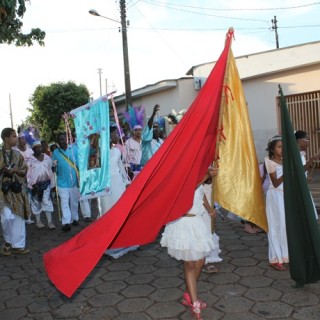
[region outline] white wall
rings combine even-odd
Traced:
[[[246,99],[248,104],[248,108],[257,151],[258,159],[262,160],[265,154],[265,149],[268,139],[275,134],[279,133],[279,129],[280,125],[277,118],[277,111],[276,98],[278,95],[278,85],[281,84],[284,95],[289,95],[320,90],[320,63],[316,65],[303,67],[266,76],[258,77],[242,81],[243,86]]]
[[[173,80],[176,82],[176,87],[170,88],[169,89],[152,93],[148,93],[138,98],[133,98],[133,105],[141,105],[145,108],[146,118],[150,117],[152,113],[154,105],[159,103],[160,107],[160,115],[162,116],[167,115],[172,112],[172,108],[177,112],[183,109],[187,109],[191,104],[195,98],[198,93],[194,88],[193,83],[193,78],[184,78],[182,79]],[[120,104],[117,104],[119,110],[124,110],[124,103]]]

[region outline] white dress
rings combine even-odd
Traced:
[[[109,211],[113,206],[119,199],[125,190],[126,189],[126,185],[130,183],[127,177],[121,158],[121,151],[117,148],[114,147],[110,149],[110,186],[111,184],[110,191],[111,189],[110,195],[99,198],[99,210],[102,215]]]
[[[168,254],[177,260],[190,261],[197,261],[207,256],[215,247],[209,228],[206,226],[202,215],[207,213],[203,204],[204,190],[201,184],[195,191],[192,208],[187,213],[192,214],[196,216],[189,217],[185,216],[167,224],[164,231],[160,242],[161,246],[168,248]]]
[[[268,238],[269,246],[268,250],[269,260],[270,263],[285,263],[289,262],[288,248],[287,239],[286,229],[285,210],[284,204],[283,183],[281,183],[276,189],[273,185],[271,179],[270,180],[270,184],[266,194],[266,211],[269,231],[268,234]],[[267,171],[270,178],[270,173],[276,172],[276,176],[279,177],[283,175],[283,166],[273,161],[266,157],[265,162]]]
[[[102,215],[108,212],[119,199],[122,195],[126,189],[126,185],[130,183],[123,165],[121,157],[121,152],[118,148],[114,147],[110,149],[110,179],[111,191],[110,195],[99,198],[99,210]],[[128,252],[136,250],[140,246],[133,246],[125,248],[107,249],[104,254],[111,256],[115,259],[119,258]]]

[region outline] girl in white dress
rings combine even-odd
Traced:
[[[183,304],[190,306],[193,313],[198,319],[201,319],[201,309],[205,308],[206,304],[198,300],[197,291],[197,281],[201,273],[205,258],[215,247],[209,228],[206,226],[202,215],[206,214],[206,209],[210,215],[215,216],[215,210],[211,208],[205,195],[203,186],[201,183],[196,190],[194,196],[192,208],[182,217],[172,222],[167,224],[164,231],[160,242],[161,246],[168,248],[168,254],[175,259],[184,261],[184,268],[186,287],[187,290],[184,294],[184,299]]]
[[[271,266],[275,269],[281,271],[287,270],[282,263],[289,263],[287,237],[286,230],[285,213],[283,187],[283,176],[282,153],[282,140],[281,136],[275,136],[269,140],[267,150],[269,154],[265,161],[266,168],[270,179],[270,184],[266,196],[266,211],[269,230],[268,234],[269,254],[269,261]]]

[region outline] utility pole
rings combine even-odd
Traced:
[[[276,20],[276,16],[273,17],[275,18],[271,20],[272,24],[272,29],[275,30],[276,46],[277,49],[279,49],[279,42],[278,33],[277,28],[278,30],[277,23],[278,21]]]
[[[102,95],[102,85],[101,81],[102,69],[100,68],[98,68],[99,79],[100,91],[100,98]]]
[[[133,105],[132,104],[131,88],[130,79],[129,63],[128,52],[127,29],[126,12],[126,1],[124,0],[120,0],[120,4],[121,24],[122,37],[123,51],[124,68],[125,86],[126,108],[127,112],[128,111],[128,107]]]
[[[11,121],[11,128],[13,128],[13,116],[12,111],[11,98],[11,94],[9,94],[9,113]]]

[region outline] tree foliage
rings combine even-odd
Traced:
[[[60,131],[65,131],[65,124],[62,117],[64,113],[67,113],[76,108],[85,104],[89,101],[89,92],[86,86],[82,84],[78,85],[71,81],[66,83],[60,82],[51,84],[47,86],[40,85],[35,90],[29,101],[32,106],[29,110],[31,114],[28,120],[31,124],[35,126],[40,130],[41,138],[51,142],[56,140],[56,134]]]
[[[38,42],[42,47],[44,44],[45,32],[38,28],[31,29],[30,33],[23,33],[21,29],[23,25],[22,19],[26,11],[25,0],[0,0],[0,43],[14,44],[17,46],[32,46],[34,42]]]

